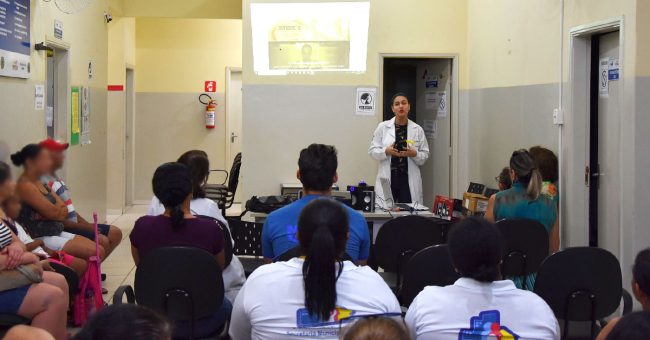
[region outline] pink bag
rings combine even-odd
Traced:
[[[93,213],[95,233],[96,255],[89,258],[87,270],[81,279],[79,285],[79,291],[74,300],[74,309],[73,313],[75,326],[82,326],[90,317],[94,313],[104,307],[101,284],[101,277],[99,249],[99,243],[98,220],[97,213]]]

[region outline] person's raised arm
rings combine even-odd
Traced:
[[[52,194],[57,199],[56,204],[52,204],[39,190],[34,184],[26,182],[19,182],[16,187],[16,191],[21,200],[37,212],[47,220],[63,221],[67,219],[68,212],[65,204],[53,191]]]

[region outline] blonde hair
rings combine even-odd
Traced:
[[[540,195],[542,187],[542,177],[540,172],[536,165],[534,160],[528,151],[524,149],[521,149],[514,151],[510,159],[510,167],[514,172],[517,179],[521,184],[527,185],[527,195],[529,199],[534,200],[538,199]]]
[[[410,338],[409,334],[404,325],[393,318],[383,317],[372,317],[359,320],[345,331],[342,336],[342,340],[409,340]]]

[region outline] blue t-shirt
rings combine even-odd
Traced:
[[[262,234],[262,250],[264,258],[273,259],[279,256],[295,247],[299,244],[297,237],[298,226],[298,219],[303,207],[312,201],[323,196],[315,195],[308,195],[288,205],[269,214],[263,227]],[[347,245],[347,253],[355,263],[360,260],[367,260],[369,256],[370,240],[369,232],[367,222],[361,213],[347,206],[345,207],[348,212],[350,235]]]

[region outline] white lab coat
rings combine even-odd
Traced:
[[[379,161],[379,165],[375,188],[378,203],[385,202],[383,193],[381,189],[381,178],[391,179],[391,157],[385,153],[385,149],[395,143],[395,118],[379,123],[374,133],[373,139],[368,152],[370,156]],[[415,143],[409,146],[417,149],[417,156],[408,158],[408,173],[410,193],[413,203],[423,204],[422,182],[420,172],[420,168],[427,160],[429,156],[429,148],[427,140],[423,130],[420,126],[409,119],[407,129],[407,140],[411,140]]]

